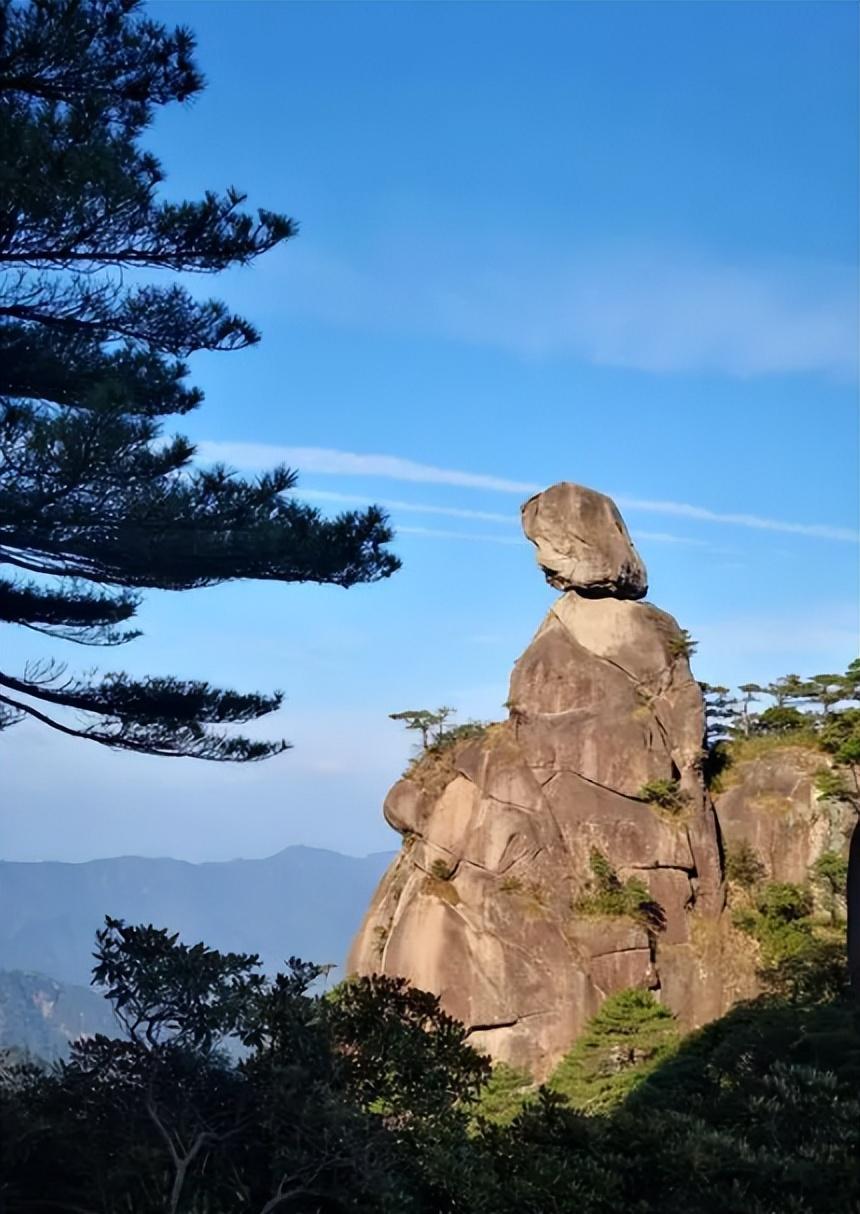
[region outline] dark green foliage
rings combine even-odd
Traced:
[[[639,878],[631,878],[623,883],[604,855],[596,849],[592,849],[590,859],[591,877],[584,893],[576,900],[573,909],[577,914],[599,916],[625,916],[636,920],[655,932],[663,929],[665,917],[663,910],[652,898],[644,882]]]
[[[826,886],[834,896],[844,895],[845,885],[847,880],[848,862],[844,856],[832,851],[825,851],[817,858],[812,867],[813,878]]]
[[[837,923],[840,905],[845,899],[848,874],[848,862],[847,858],[833,851],[824,851],[812,865],[811,878],[823,889],[832,926]]]
[[[688,796],[681,790],[677,780],[661,779],[655,779],[643,785],[638,794],[639,798],[652,804],[656,805],[674,815],[682,813],[688,804]]]
[[[789,883],[772,882],[765,885],[759,890],[755,908],[737,910],[732,917],[735,925],[755,938],[761,947],[761,954],[766,966],[778,966],[789,958],[805,953],[812,943],[812,922],[809,917],[812,910],[811,890]]]
[[[837,714],[831,714],[827,722],[822,728],[820,735],[820,744],[822,749],[832,754],[837,763],[848,765],[860,763],[860,709],[847,709]]]
[[[813,932],[801,936],[797,947],[785,951],[777,960],[763,969],[759,975],[765,990],[793,1003],[806,1003],[824,999],[834,999],[846,996],[848,986],[846,968],[846,942],[844,929],[836,933]]]
[[[471,720],[448,728],[436,739],[429,749],[437,751],[451,747],[462,741],[481,737],[487,732],[488,724],[484,722]]]
[[[758,734],[786,734],[806,727],[808,723],[806,715],[797,708],[786,706],[776,705],[767,709],[756,717],[752,727],[752,732]]]
[[[649,991],[630,988],[607,998],[575,1044],[556,1069],[549,1082],[550,1088],[567,1098],[572,1105],[588,1113],[605,1112],[620,1103],[675,1047],[679,1036],[674,1017]]]
[[[622,1103],[603,1115],[580,1116],[556,1093],[543,1089],[508,1128],[486,1127],[475,1141],[469,1169],[451,1176],[452,1210],[482,1214],[608,1214],[627,1209],[643,1214],[822,1214],[860,1209],[860,1176],[855,1165],[860,1145],[860,1043],[852,1006],[821,988],[795,1004],[771,997],[737,1007],[722,1019],[670,1047],[660,1063],[641,1074]],[[619,1015],[621,1041],[636,1040],[636,1015]]]
[[[819,795],[860,804],[860,709],[844,707],[847,702],[860,698],[860,659],[855,659],[844,674],[819,674],[805,680],[796,674],[784,676],[764,688],[754,683],[741,684],[738,698],[732,698],[727,688],[699,684],[704,693],[707,727],[702,769],[707,785],[716,791],[720,790],[723,774],[733,763],[755,758],[766,749],[798,746],[824,750],[832,755],[835,763],[845,769],[844,774],[821,772],[817,780]],[[755,714],[749,710],[761,694],[770,695],[776,703]]]
[[[849,789],[843,772],[829,768],[823,768],[815,773],[814,786],[820,797],[825,800],[839,800],[848,796]]]
[[[669,639],[669,650],[671,655],[676,658],[680,657],[687,658],[691,657],[695,653],[698,644],[691,636],[688,630],[683,629]]]
[[[421,751],[425,751],[432,745],[438,745],[446,735],[445,723],[456,711],[450,707],[444,706],[434,710],[406,710],[389,714],[389,718],[396,721],[403,721],[407,730],[421,732]]]
[[[308,992],[320,969],[294,960],[270,982],[260,977],[256,957],[185,945],[163,930],[109,920],[98,940],[95,974],[126,1029],[125,1041],[98,1037],[75,1044],[70,1061],[49,1073],[14,1070],[0,1086],[0,1141],[4,1210],[71,1208],[139,1213],[224,1210],[249,1209],[345,1210],[398,1212],[420,1209],[419,1161],[434,1141],[465,1134],[465,1109],[489,1073],[488,1063],[468,1046],[464,1027],[441,1012],[437,999],[393,979],[365,979],[345,984],[326,999]],[[243,1044],[242,1057],[224,1052],[232,1039]]]
[[[489,1078],[484,1086],[474,1107],[474,1116],[479,1119],[484,1119],[496,1125],[509,1125],[535,1097],[536,1086],[529,1074],[525,1071],[502,1062],[494,1064]]]
[[[766,870],[758,854],[746,840],[741,842],[727,849],[725,860],[725,874],[728,880],[735,883],[745,890],[750,891],[764,878]]]
[[[758,900],[758,911],[776,922],[785,923],[797,922],[808,916],[812,908],[812,899],[809,889],[787,882],[773,882],[766,885],[763,889]]]
[[[723,774],[731,767],[733,760],[733,747],[727,739],[721,738],[711,744],[706,745],[702,754],[702,775],[706,787],[714,792],[720,792]]]
[[[344,1055],[348,1092],[361,1108],[395,1119],[400,1124],[416,1120],[426,1125],[447,1119],[458,1109],[475,1100],[490,1074],[489,1061],[469,1047],[465,1027],[440,1009],[438,996],[412,988],[404,979],[376,976],[351,979],[339,985],[326,1003],[326,1022],[334,1044]]]
[[[138,0],[0,0],[0,270],[0,562],[10,569],[0,580],[0,620],[81,644],[115,646],[140,634],[130,626],[144,589],[185,590],[242,578],[347,586],[388,576],[399,564],[384,547],[392,534],[377,508],[328,520],[291,496],[297,473],[284,467],[247,481],[220,467],[202,469],[193,464],[194,446],[183,436],[166,437],[163,419],[198,407],[203,394],[186,383],[188,357],[197,350],[232,351],[258,342],[255,327],[217,300],[195,298],[174,276],[184,272],[212,273],[251,261],[296,234],[294,221],[272,211],[244,212],[244,196],[232,189],[193,201],[166,201],[159,195],[164,170],[140,141],[160,106],[194,97],[202,88],[191,35],[146,18]],[[122,673],[68,678],[61,664],[46,663],[14,675],[0,672],[0,726],[29,717],[70,735],[145,753],[249,761],[281,752],[283,742],[250,741],[230,731],[276,709],[281,695],[234,695],[172,677],[132,680]],[[141,280],[145,270],[170,271],[172,277],[155,286]]]
[[[721,685],[712,685],[705,683],[698,684],[703,693],[706,723],[706,737],[709,745],[713,746],[719,741],[728,737],[742,724],[743,713],[731,696],[729,688]]]
[[[348,981],[322,998],[308,991],[317,968],[293,962],[272,981],[260,980],[254,958],[183,945],[163,931],[113,921],[101,936],[96,962],[134,1033],[121,1042],[100,1037],[76,1045],[70,1063],[47,1072],[19,1058],[0,1059],[0,1195],[7,1214],[63,1209],[115,1214],[210,1214],[287,1209],[303,1214],[612,1214],[828,1214],[859,1209],[860,1046],[854,1005],[843,1000],[815,962],[807,965],[804,990],[743,1005],[679,1043],[674,1019],[647,991],[624,991],[606,1001],[551,1083],[535,1091],[527,1076],[501,1065],[493,1071],[469,1046],[467,1030],[440,1011],[438,1000],[395,979]],[[804,899],[782,889],[761,900],[771,913],[795,919]],[[224,1052],[232,1033],[245,1044],[242,1058]]]
[[[108,916],[105,927],[97,933],[96,965],[93,970],[93,984],[102,987],[130,1041],[154,1048],[166,1041],[208,1052],[224,1038],[242,1030],[242,1018],[256,993],[263,989],[264,979],[257,971],[260,959],[254,954],[221,953],[200,943],[190,947],[178,941],[178,935],[150,926],[130,926]],[[317,974],[308,972],[310,982]]]

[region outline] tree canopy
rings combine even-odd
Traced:
[[[328,519],[293,496],[297,472],[282,466],[249,481],[222,466],[200,467],[189,439],[163,433],[164,418],[188,413],[201,403],[202,392],[187,382],[189,356],[198,351],[236,352],[260,340],[256,328],[217,299],[198,299],[187,287],[188,276],[245,265],[296,235],[296,221],[274,210],[245,211],[245,196],[233,187],[186,202],[162,197],[163,167],[141,141],[159,106],[190,100],[204,87],[189,30],[168,28],[144,15],[141,0],[0,0],[0,457],[0,620],[82,645],[117,646],[140,634],[131,624],[145,589],[182,591],[242,578],[348,586],[389,576],[400,563],[385,547],[392,535],[383,512],[374,507]],[[93,677],[68,675],[62,663],[41,661],[16,674],[0,671],[0,725],[29,716],[57,729],[123,750],[247,761],[280,752],[285,743],[251,740],[222,729],[256,720],[280,705],[280,694],[239,694],[171,676],[134,679],[119,671]]]
[[[327,993],[312,989],[319,968],[292,959],[271,979],[260,974],[257,957],[182,942],[164,929],[109,919],[97,938],[95,977],[121,1020],[121,1036],[76,1041],[68,1061],[48,1069],[18,1057],[0,1065],[0,1207],[9,1214],[59,1210],[106,1214],[508,1214],[690,1214],[824,1214],[857,1208],[860,1057],[851,1004],[809,966],[803,997],[774,994],[740,1006],[700,1031],[684,1036],[670,1011],[645,990],[622,990],[605,1001],[544,1088],[508,1066],[495,1069],[470,1046],[467,1028],[443,1012],[436,997],[386,977],[351,979]],[[797,923],[797,892],[786,885],[767,899],[770,914]]]

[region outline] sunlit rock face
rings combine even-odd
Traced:
[[[722,790],[715,798],[724,844],[728,850],[746,844],[751,847],[763,866],[766,880],[802,884],[808,881],[810,869],[824,852],[846,853],[850,836],[858,817],[850,802],[822,797],[817,791],[815,776],[828,762],[827,756],[812,748],[788,744],[783,747],[734,764],[722,779]]]
[[[562,591],[576,590],[584,594],[638,600],[647,594],[647,574],[615,503],[606,495],[570,482],[561,482],[524,502],[521,512],[524,532],[535,546],[537,560],[551,586]]]
[[[642,599],[648,578],[614,503],[602,494],[564,482],[527,501],[522,523],[549,581],[563,590],[511,674],[508,720],[423,757],[391,790],[384,805],[386,820],[404,836],[403,848],[382,880],[351,950],[349,971],[398,975],[439,994],[445,1009],[468,1025],[475,1046],[543,1078],[607,995],[629,986],[649,987],[690,1027],[720,1014],[743,989],[744,979],[727,980],[724,893],[717,823],[701,773],[704,715],[701,691],[691,674],[682,632],[673,618]],[[607,913],[596,904],[595,856],[605,859],[622,886],[635,877],[647,890],[648,913]],[[642,789],[655,781],[667,781],[678,793],[671,810],[648,801]]]

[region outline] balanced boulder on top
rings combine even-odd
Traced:
[[[454,733],[420,757],[386,797],[384,816],[403,837],[403,847],[378,888],[351,951],[349,971],[397,975],[438,994],[445,1009],[465,1024],[476,1047],[544,1078],[607,996],[627,987],[648,987],[689,1027],[712,1019],[753,989],[733,960],[716,817],[702,774],[704,715],[701,689],[690,672],[686,637],[672,617],[640,599],[646,593],[646,573],[613,502],[604,495],[564,482],[531,499],[523,506],[523,525],[552,584],[564,589],[513,670],[508,701],[509,719],[458,739]]]
[[[522,524],[526,535],[537,548],[537,560],[551,586],[562,591],[574,590],[593,597],[611,597],[636,600],[644,597],[647,592],[647,574],[615,503],[606,495],[570,482],[560,482],[530,498],[522,507]]]

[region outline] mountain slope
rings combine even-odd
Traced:
[[[86,987],[60,983],[43,974],[19,971],[0,972],[0,1051],[12,1047],[47,1062],[65,1057],[70,1043],[82,1034],[91,1035],[98,1033],[113,1035],[118,1031],[110,1006],[101,995]]]
[[[0,862],[0,969],[42,972],[64,983],[89,983],[94,935],[106,915],[168,927],[190,941],[203,940],[214,948],[260,953],[266,970],[275,970],[290,954],[321,963],[341,963],[369,898],[391,856],[381,852],[359,859],[320,849],[290,847],[267,859],[194,864],[176,860],[125,857],[74,864],[54,862]]]

